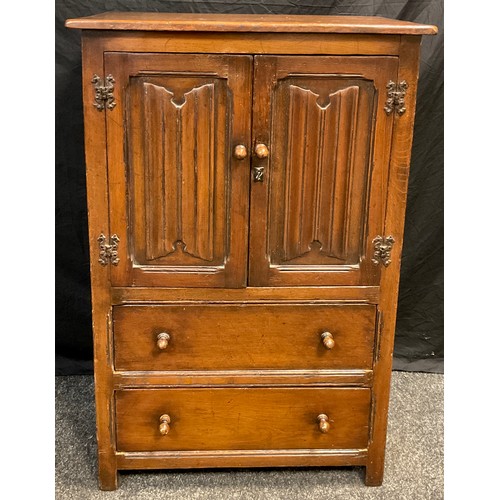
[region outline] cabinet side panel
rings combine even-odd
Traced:
[[[406,201],[413,131],[418,75],[420,37],[402,36],[400,62],[398,74],[398,82],[405,81],[409,84],[405,99],[406,112],[395,118],[391,154],[384,234],[393,237],[395,241],[391,254],[391,264],[387,267],[382,267],[379,310],[383,316],[379,330],[379,356],[374,365],[374,375],[372,408],[373,416],[372,438],[369,444],[366,480],[366,485],[381,485],[383,477],[388,408],[397,304]]]
[[[104,268],[99,262],[99,249],[97,239],[101,233],[109,237],[108,208],[105,113],[98,111],[94,106],[94,88],[92,80],[94,74],[103,75],[103,50],[98,38],[88,38],[84,32],[82,42],[83,91],[85,134],[85,148],[90,255],[94,357],[95,394],[100,489],[113,490],[117,487],[115,445],[112,422],[114,411],[113,406],[108,326],[108,317],[110,310],[109,266]]]

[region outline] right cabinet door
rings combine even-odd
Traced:
[[[249,286],[285,286],[378,285],[380,276],[380,265],[373,262],[373,240],[383,233],[383,226],[394,113],[387,114],[384,109],[387,97],[386,88],[389,81],[397,79],[398,59],[393,57],[256,56],[255,61],[253,111],[253,143],[250,233]]]

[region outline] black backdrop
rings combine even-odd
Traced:
[[[64,26],[65,19],[110,11],[134,11],[301,14],[332,15],[372,15],[438,25],[439,35],[423,37],[418,95],[401,275],[394,364],[395,369],[442,372],[443,368],[443,53],[443,0],[401,0],[360,2],[355,0],[327,1],[261,0],[231,1],[169,0],[56,0],[56,292],[56,374],[90,373],[92,369],[92,343],[89,269],[81,85],[80,30],[67,30]]]

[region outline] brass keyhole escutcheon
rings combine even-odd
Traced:
[[[253,178],[254,182],[263,182],[264,178],[264,167],[253,167],[252,171],[253,173]]]

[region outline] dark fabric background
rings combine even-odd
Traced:
[[[56,325],[56,374],[77,374],[90,373],[92,369],[92,346],[90,290],[82,113],[80,31],[65,29],[65,19],[110,11],[134,11],[301,14],[334,15],[373,15],[438,25],[439,35],[423,37],[418,95],[401,276],[394,365],[395,369],[442,372],[443,367],[443,0],[374,0],[363,2],[352,0],[330,1],[256,0],[240,1],[158,0],[56,0]]]

